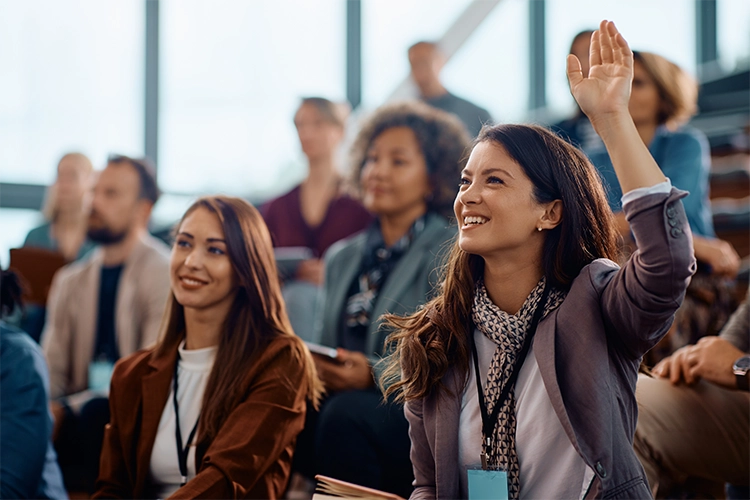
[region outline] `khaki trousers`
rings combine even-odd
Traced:
[[[701,493],[718,494],[722,498],[725,481],[736,485],[750,485],[750,393],[725,389],[711,383],[703,381],[689,387],[683,384],[674,386],[668,380],[639,375],[636,391],[639,413],[634,443],[635,450],[645,469],[650,484],[655,496],[662,496],[675,486],[691,485]]]

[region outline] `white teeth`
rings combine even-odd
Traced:
[[[200,281],[187,278],[182,278],[183,282],[190,285],[200,285],[204,284],[204,283]]]
[[[468,217],[464,217],[464,223],[465,225],[474,224],[478,225],[479,224],[483,224],[485,223],[489,220],[485,218],[480,216],[472,216]]]

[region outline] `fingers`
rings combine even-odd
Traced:
[[[600,23],[599,35],[600,45],[600,55],[602,64],[614,63],[614,56],[612,35],[610,32],[610,28],[611,22],[604,20]]]
[[[567,57],[567,72],[568,78],[571,88],[575,87],[579,83],[583,80],[584,77],[582,73],[582,69],[581,64],[577,57],[570,53]]]
[[[601,50],[600,33],[597,29],[592,35],[589,53],[590,67],[602,64],[601,54]]]
[[[662,378],[666,378],[669,376],[670,366],[670,357],[668,357],[663,359],[651,370],[652,374]]]

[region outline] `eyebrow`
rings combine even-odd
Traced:
[[[215,242],[226,243],[224,239],[218,238],[207,238],[207,240],[205,241],[211,242]],[[178,233],[178,236],[183,236],[192,239],[195,237],[191,234],[183,231]]]
[[[485,176],[498,172],[500,172],[504,174],[513,179],[515,179],[515,178],[511,173],[504,169],[500,168],[489,168],[481,171],[481,175],[485,175]],[[464,175],[468,174],[467,168],[462,171],[462,175]]]

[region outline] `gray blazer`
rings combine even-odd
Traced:
[[[670,193],[649,195],[629,203],[625,211],[639,248],[622,268],[605,259],[599,259],[586,266],[574,281],[564,302],[540,322],[534,341],[533,349],[551,403],[574,448],[596,475],[585,498],[651,498],[645,474],[633,450],[633,439],[637,418],[635,391],[638,367],[643,354],[659,341],[669,328],[695,267],[691,234],[681,199],[688,193],[674,189]],[[466,375],[450,370],[443,381],[454,395],[436,394],[406,404],[405,412],[410,425],[411,455],[415,476],[413,498],[459,498],[458,426]]]
[[[394,267],[379,293],[374,308],[366,342],[366,355],[375,361],[384,354],[384,341],[389,331],[380,327],[381,323],[379,319],[384,313],[407,314],[414,311],[428,300],[437,282],[442,259],[456,234],[456,228],[440,215],[430,214],[427,218],[425,228]],[[317,318],[314,338],[323,345],[337,347],[343,309],[347,299],[347,294],[352,282],[359,273],[366,241],[366,231],[332,245],[325,257],[325,278],[320,310]]]

